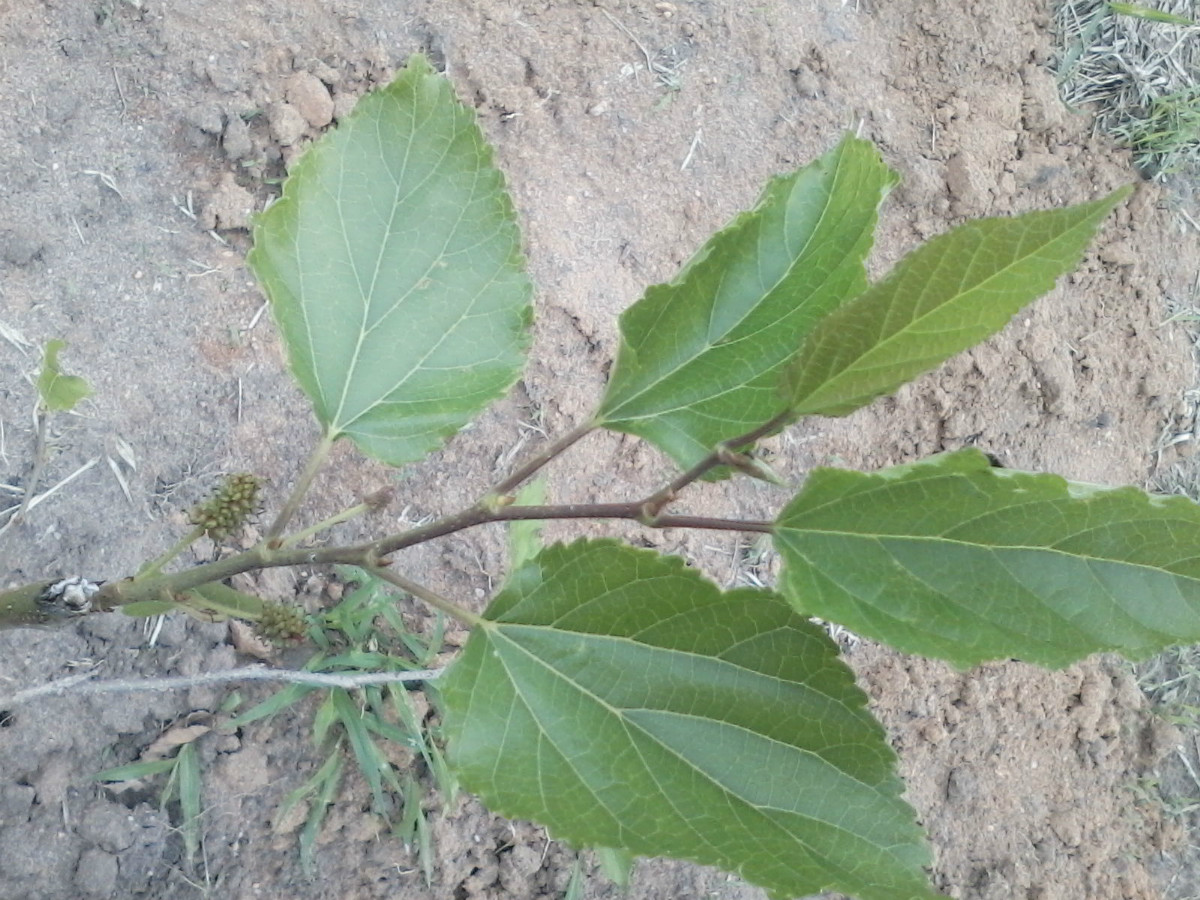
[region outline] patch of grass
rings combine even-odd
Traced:
[[[233,718],[174,726],[145,750],[140,761],[98,772],[94,780],[128,785],[163,775],[167,776],[158,798],[163,809],[178,803],[178,825],[189,870],[203,844],[202,771],[196,743],[211,731],[226,732],[281,712],[315,691],[324,695],[312,722],[311,740],[325,758],[318,770],[285,798],[278,813],[281,819],[300,803],[308,802],[307,816],[299,837],[300,862],[307,873],[313,872],[315,847],[329,807],[341,792],[348,759],[352,758],[371,791],[372,810],[415,855],[427,883],[433,882],[432,832],[425,814],[426,796],[424,786],[411,770],[398,769],[388,752],[388,744],[399,745],[424,762],[443,801],[453,801],[458,785],[446,765],[435,732],[404,685],[390,683],[353,689],[292,684]],[[396,588],[354,567],[341,567],[336,571],[343,584],[354,585],[335,606],[307,618],[307,638],[317,650],[304,666],[305,671],[349,675],[412,671],[429,668],[441,649],[443,625],[440,613],[429,638],[411,632],[398,609]],[[221,713],[226,716],[242,704],[240,694],[234,691],[222,706]]]
[[[1195,85],[1155,99],[1142,118],[1131,118],[1113,127],[1112,133],[1133,150],[1135,165],[1142,171],[1167,174],[1179,172],[1189,165],[1200,163],[1200,85]]]
[[[1196,20],[1196,6],[1189,0],[1157,0],[1153,5],[1085,0],[1060,0],[1055,7],[1055,25],[1060,49],[1055,64],[1063,100],[1071,107],[1095,104],[1097,127],[1133,150],[1135,166],[1148,177],[1161,178],[1174,173],[1200,171],[1200,26]]]
[[[372,794],[372,809],[415,854],[427,883],[432,883],[433,860],[431,834],[424,812],[425,794],[420,781],[409,772],[398,771],[385,750],[387,741],[405,747],[425,763],[441,796],[449,802],[457,793],[457,783],[449,771],[438,744],[403,684],[369,685],[354,691],[292,684],[233,719],[227,726],[235,728],[277,713],[317,690],[325,694],[314,718],[310,739],[326,758],[315,774],[285,798],[279,814],[285,817],[298,803],[309,801],[308,814],[299,839],[300,860],[305,871],[311,873],[314,863],[314,848],[329,805],[337,798],[344,776],[346,755],[352,756]],[[337,605],[311,618],[307,637],[319,649],[304,667],[308,671],[350,675],[427,669],[440,651],[444,626],[440,615],[428,640],[411,632],[397,607],[397,591],[391,585],[359,569],[341,566],[336,572],[343,582],[356,585]]]
[[[187,870],[192,870],[203,840],[202,803],[203,786],[200,763],[197,753],[195,740],[209,731],[206,725],[188,735],[189,728],[174,728],[153,744],[138,762],[108,769],[95,774],[92,779],[100,782],[129,784],[163,774],[168,777],[159,795],[159,808],[167,810],[173,802],[178,802],[177,826],[183,840]],[[164,743],[178,747],[177,753],[172,757],[156,758]]]

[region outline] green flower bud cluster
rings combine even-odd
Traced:
[[[222,540],[241,526],[248,516],[258,511],[261,480],[252,474],[238,473],[227,477],[224,483],[212,497],[192,509],[189,518],[190,523],[201,528],[207,536],[216,541]]]
[[[305,631],[305,617],[303,611],[298,607],[270,601],[264,601],[260,620],[257,624],[257,631],[264,637],[276,644],[301,638]]]

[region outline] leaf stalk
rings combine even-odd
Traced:
[[[288,524],[297,512],[313,481],[330,454],[336,437],[326,433],[314,448],[283,507],[267,533],[265,540],[268,545],[278,546],[281,537]]]

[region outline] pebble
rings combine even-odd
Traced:
[[[245,229],[249,227],[250,216],[254,209],[255,203],[253,195],[246,189],[237,184],[232,173],[225,173],[220,184],[208,198],[201,212],[201,221],[206,229]]]
[[[107,898],[113,896],[116,889],[118,870],[118,862],[116,857],[97,848],[91,848],[84,851],[77,864],[73,883],[83,897]]]
[[[9,264],[20,267],[28,265],[41,256],[47,245],[31,231],[9,231],[0,233],[0,259]]]
[[[334,103],[326,86],[319,78],[307,72],[299,72],[289,78],[286,85],[285,94],[287,102],[296,109],[302,118],[313,128],[322,128],[332,123],[334,112]]]
[[[230,115],[226,123],[221,142],[223,151],[230,160],[239,161],[250,156],[254,152],[248,124],[238,115]]]
[[[987,205],[988,193],[982,177],[980,168],[969,151],[964,150],[957,153],[948,160],[946,167],[946,184],[956,210],[959,214],[972,214],[983,210]]]
[[[1115,266],[1133,266],[1138,260],[1138,255],[1128,241],[1118,241],[1109,244],[1100,249],[1098,255],[1103,262]]]
[[[299,141],[307,129],[308,125],[304,117],[294,106],[286,102],[276,102],[269,106],[267,112],[268,123],[272,134],[276,142],[281,146],[288,147]]]
[[[221,134],[224,118],[221,110],[216,104],[200,104],[189,107],[185,112],[185,121],[207,134],[216,135]]]
[[[354,109],[359,96],[351,92],[339,91],[334,98],[334,118],[340,121]]]

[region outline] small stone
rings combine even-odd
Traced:
[[[104,801],[97,801],[84,813],[78,828],[78,835],[109,853],[117,853],[132,847],[137,827],[126,808]]]
[[[954,206],[959,214],[974,214],[985,209],[987,205],[988,193],[981,171],[972,154],[967,151],[960,151],[949,159],[946,166],[946,183]]]
[[[268,124],[275,141],[280,145],[286,147],[293,145],[303,136],[308,126],[306,120],[296,108],[287,102],[278,102],[270,105],[267,111]]]
[[[1034,132],[1047,131],[1060,127],[1064,124],[1069,113],[1066,106],[1059,97],[1057,87],[1052,76],[1040,66],[1029,64],[1022,69],[1022,76],[1025,86],[1022,108],[1023,115],[1027,129]]]
[[[335,119],[339,121],[347,116],[353,109],[357,103],[358,95],[350,92],[339,91],[333,99],[334,107],[333,114]]]
[[[1127,241],[1118,241],[1109,244],[1099,250],[1099,256],[1102,261],[1112,266],[1133,266],[1138,260],[1138,255]]]
[[[222,131],[224,123],[224,117],[220,108],[213,104],[199,104],[188,108],[183,116],[188,123],[206,134],[219,135]]]
[[[74,878],[74,884],[82,896],[89,897],[107,898],[113,896],[116,888],[118,872],[118,862],[116,857],[97,848],[91,848],[84,851],[78,862]]]
[[[322,61],[316,59],[309,68],[314,76],[326,85],[331,87],[337,85],[340,81],[341,77],[338,70]]]
[[[285,92],[286,99],[299,113],[312,128],[322,128],[330,124],[333,118],[334,103],[324,83],[314,75],[302,71],[290,77],[286,85]]]
[[[811,99],[819,97],[821,90],[821,82],[819,77],[811,68],[802,65],[791,72],[796,87],[799,93],[806,98]]]
[[[253,147],[249,127],[240,115],[231,115],[226,122],[221,142],[222,149],[227,157],[232,161],[239,161],[252,155]]]
[[[237,184],[232,173],[225,173],[220,184],[209,197],[201,211],[200,217],[205,229],[247,229],[255,204],[253,195],[244,188]]]
[[[1068,811],[1059,811],[1051,814],[1048,824],[1053,832],[1066,847],[1073,848],[1081,845],[1083,838],[1083,827],[1077,815]]]
[[[1047,153],[1041,152],[1029,152],[1014,164],[1013,168],[1014,176],[1019,186],[1025,188],[1040,189],[1065,174],[1067,170],[1061,160]]]

